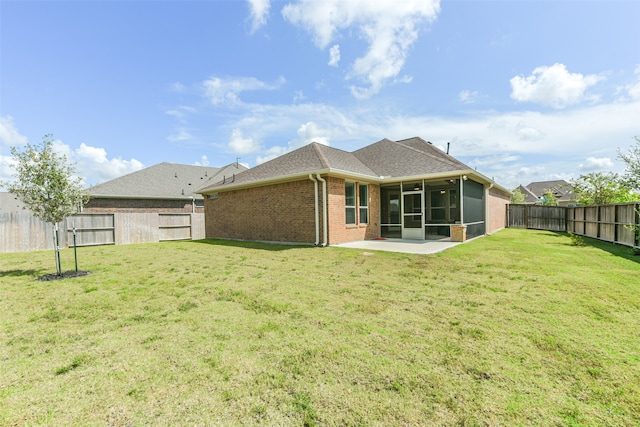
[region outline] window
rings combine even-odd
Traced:
[[[359,219],[360,224],[368,224],[368,185],[364,184],[359,184],[359,212],[360,214]]]
[[[355,183],[351,182],[345,182],[345,197],[346,219],[346,224],[356,224],[356,198]]]

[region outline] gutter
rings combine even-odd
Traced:
[[[318,181],[314,177],[310,172],[309,179],[314,182],[315,206],[315,213],[314,217],[315,223],[315,232],[316,238],[313,246],[318,246],[320,238],[319,235],[320,232],[319,227],[319,223],[318,212],[319,208],[318,189]]]
[[[327,221],[327,212],[328,208],[327,203],[327,187],[326,180],[321,177],[319,173],[317,173],[316,176],[319,181],[322,182],[323,188],[323,240],[322,247],[326,247],[327,245],[328,226]]]

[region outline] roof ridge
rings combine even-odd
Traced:
[[[443,156],[438,156],[434,154],[424,151],[417,149],[399,141],[391,141],[406,148],[439,161],[445,161],[453,166],[458,166],[461,164],[466,167],[468,166],[454,158],[448,154],[442,151]],[[424,142],[431,145],[429,147],[438,149],[432,145],[434,144],[420,138],[419,139]],[[401,141],[405,141],[416,138],[410,138]]]
[[[314,141],[312,141],[311,144],[312,147],[319,159],[321,163],[324,168],[330,168],[329,163],[321,148],[320,147],[321,145],[325,146],[324,145]]]

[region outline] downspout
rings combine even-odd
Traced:
[[[485,233],[486,235],[490,235],[489,231],[489,211],[490,213],[489,204],[489,196],[490,190],[494,187],[494,183],[492,182],[485,190]]]
[[[316,176],[319,181],[322,182],[323,202],[323,242],[321,246],[323,247],[327,246],[328,225],[327,222],[327,213],[328,209],[327,202],[327,185],[326,180],[321,177],[319,173],[317,173]]]
[[[319,243],[320,238],[319,235],[320,232],[319,227],[319,222],[318,213],[319,209],[318,188],[318,181],[314,178],[312,174],[309,174],[309,179],[314,182],[315,204],[314,218],[315,222],[315,234],[316,238],[314,244],[316,247]]]

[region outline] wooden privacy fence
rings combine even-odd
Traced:
[[[639,236],[637,231],[640,226],[640,202],[606,205],[597,205],[566,207],[530,205],[507,205],[507,226],[511,228],[524,228],[557,231],[570,231],[577,235],[581,235],[619,244],[636,247],[640,246]]]
[[[519,228],[538,229],[556,231],[566,231],[566,207],[534,205],[517,205],[511,204],[507,206],[507,215],[508,227],[513,228]]]
[[[637,230],[640,225],[640,220],[638,213],[640,210],[640,203],[624,203],[626,204],[603,205],[583,206],[567,208],[567,230],[576,234],[599,239],[605,241],[635,247],[640,246]]]
[[[88,213],[71,216],[59,224],[60,247],[74,247],[74,228],[77,247],[84,246],[156,242],[172,240],[196,240],[205,238],[204,213],[118,213],[92,214]],[[35,217],[31,213],[25,211],[14,213],[0,213],[0,252],[20,252],[53,249],[53,226]]]

